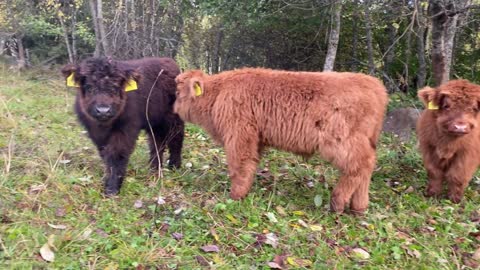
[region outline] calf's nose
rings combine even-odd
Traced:
[[[111,106],[107,105],[99,105],[95,106],[95,109],[98,114],[102,114],[103,115],[108,114],[111,110]]]
[[[465,124],[454,124],[454,128],[458,131],[461,132],[465,132],[467,129],[467,125]]]

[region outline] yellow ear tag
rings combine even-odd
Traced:
[[[195,92],[195,96],[199,96],[202,95],[202,89],[198,83],[195,83],[194,88]]]
[[[131,79],[129,80],[128,80],[126,84],[125,89],[126,92],[136,90],[138,89],[137,82],[135,80]]]
[[[428,104],[427,108],[430,110],[437,110],[439,109],[438,105],[434,104],[433,101],[430,101]]]
[[[80,87],[80,86],[76,81],[75,83],[74,76],[74,72],[73,72],[67,77],[66,81],[66,85],[69,87]]]

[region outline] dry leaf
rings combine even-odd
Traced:
[[[277,223],[278,221],[275,216],[274,213],[270,212],[267,212],[266,215],[271,223]]]
[[[47,243],[46,243],[41,247],[40,251],[40,254],[42,258],[46,261],[51,262],[53,262],[55,257],[54,253],[51,248],[49,244]]]
[[[196,258],[196,259],[199,264],[203,266],[207,266],[211,265],[209,263],[203,256],[198,255],[194,257]]]
[[[143,204],[144,203],[140,200],[136,200],[134,204],[134,208],[138,209],[141,208],[142,208]]]
[[[63,230],[67,228],[66,225],[60,225],[62,224],[57,225],[48,223],[48,226],[55,229]]]
[[[172,232],[172,236],[176,241],[177,239],[177,241],[182,239],[183,238],[183,234],[174,232],[173,234]]]
[[[479,261],[480,261],[480,248],[478,248],[474,253],[472,256],[473,259]]]
[[[276,248],[278,245],[278,237],[273,233],[269,233],[265,235],[266,238],[265,243],[270,245],[274,248]]]
[[[213,237],[218,244],[220,241],[218,234],[217,234],[215,229],[213,228],[211,228],[210,231],[210,233]]]
[[[220,251],[218,247],[219,246],[213,245],[204,245],[206,246],[202,246],[201,249],[205,252],[213,252],[218,253]]]
[[[287,257],[287,263],[295,267],[309,267],[313,265],[312,261],[306,259],[302,259],[293,257]]]
[[[370,254],[368,252],[361,248],[355,248],[351,251],[354,257],[362,260],[366,260],[370,258]]]

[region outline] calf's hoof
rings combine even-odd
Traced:
[[[168,162],[167,167],[170,169],[177,169],[181,167],[181,161],[177,160],[173,160],[171,158]]]
[[[119,189],[115,189],[105,188],[104,193],[105,196],[108,197],[113,197],[119,194]]]
[[[453,203],[457,204],[460,203],[463,197],[463,194],[453,194],[449,193],[448,195],[448,199]]]
[[[425,191],[424,194],[427,197],[438,197],[441,193],[442,190],[440,188],[428,186]]]
[[[245,191],[238,188],[232,188],[231,192],[230,193],[230,198],[234,200],[240,200],[244,198],[248,193],[248,191]]]

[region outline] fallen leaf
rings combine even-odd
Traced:
[[[211,228],[210,231],[210,233],[213,237],[218,244],[220,241],[218,234],[217,234],[215,229],[213,228]]]
[[[323,199],[321,195],[317,194],[314,198],[314,203],[316,207],[321,207],[323,203]]]
[[[212,259],[215,264],[224,264],[224,262],[220,256],[218,255],[220,254],[216,254],[216,253],[212,255]]]
[[[51,262],[53,262],[54,261],[55,255],[51,248],[51,246],[47,243],[46,243],[41,247],[40,252],[41,257],[46,261]]]
[[[414,188],[411,186],[410,186],[403,192],[406,193],[410,193],[414,192]]]
[[[473,259],[479,261],[480,261],[480,248],[478,248],[474,253],[472,256]]]
[[[413,250],[407,249],[407,254],[411,256],[412,257],[419,259],[421,257],[421,253],[417,250]]]
[[[62,225],[60,224],[58,225],[47,223],[49,227],[56,229],[63,230],[67,228],[66,225]]]
[[[237,225],[238,223],[239,225],[239,222],[233,215],[229,214],[226,215],[227,219],[228,219],[233,223]]]
[[[57,208],[55,212],[55,216],[58,217],[64,217],[66,214],[66,209],[62,207],[58,208]]]
[[[270,245],[274,248],[276,248],[278,245],[278,237],[273,233],[269,233],[265,235],[266,238],[265,243]]]
[[[309,225],[309,228],[313,231],[320,231],[322,230],[322,226],[320,225]]]
[[[47,240],[48,245],[52,248],[54,249],[58,249],[55,246],[55,238],[56,236],[52,234],[52,235],[49,236]]]
[[[195,256],[196,259],[199,264],[203,266],[208,266],[211,264],[202,256],[199,255]]]
[[[267,265],[268,266],[273,269],[283,269],[283,267],[278,264],[274,262],[268,262]]]
[[[278,221],[275,216],[274,213],[270,212],[267,212],[266,215],[271,223],[277,223]]]
[[[63,160],[59,160],[59,163],[62,164],[67,164],[71,162],[71,160],[65,159]]]
[[[184,209],[185,208],[181,207],[177,209],[174,211],[174,214],[177,215],[181,213]]]
[[[355,258],[363,260],[366,260],[370,258],[370,254],[368,252],[361,248],[353,248],[351,252]]]
[[[177,239],[177,241],[182,239],[183,238],[183,234],[174,232],[173,234],[172,232],[172,236],[176,241]]]
[[[286,269],[285,260],[287,256],[285,255],[275,255],[273,261],[267,263],[267,267],[268,266],[273,269]]]
[[[163,197],[158,197],[157,202],[158,205],[162,205],[166,203],[166,202]]]
[[[303,216],[306,214],[302,211],[299,210],[291,212],[295,215],[299,216]]]
[[[299,219],[298,222],[302,227],[307,228],[308,228],[308,224],[304,221],[301,219]]]
[[[206,246],[202,246],[201,249],[205,252],[213,252],[218,253],[220,251],[218,247],[219,246],[213,245],[204,245]]]
[[[93,229],[88,228],[82,233],[82,237],[81,235],[80,240],[87,240],[90,236],[93,231],[91,230]]]
[[[285,210],[282,206],[276,206],[275,208],[277,212],[280,216],[287,216],[287,214]]]
[[[134,207],[138,209],[141,208],[142,208],[143,204],[144,203],[140,200],[136,200],[134,204]]]
[[[312,265],[312,261],[306,259],[302,259],[293,257],[287,257],[287,263],[295,267],[310,267]]]
[[[36,194],[41,192],[46,189],[46,185],[42,184],[38,184],[40,185],[32,185],[29,190],[29,194]]]
[[[97,235],[101,236],[101,237],[105,238],[109,236],[104,230],[100,229],[96,229],[95,231]]]

